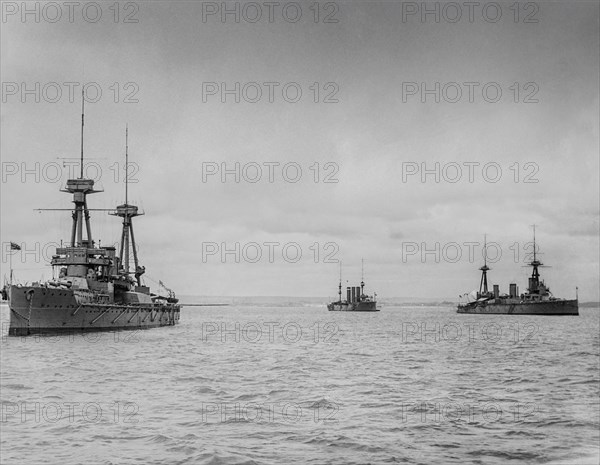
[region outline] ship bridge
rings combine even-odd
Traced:
[[[66,275],[76,277],[90,277],[90,270],[93,270],[95,278],[107,278],[111,275],[116,273],[115,247],[104,247],[100,248],[92,247],[88,247],[85,242],[79,247],[62,247],[56,249],[56,254],[52,257],[51,266],[62,266],[67,268]]]

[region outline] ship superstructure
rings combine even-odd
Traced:
[[[540,278],[539,268],[545,266],[538,259],[534,225],[533,242],[533,259],[528,265],[532,267],[532,274],[529,278],[527,292],[519,294],[519,290],[516,282],[509,285],[509,294],[500,294],[499,285],[493,285],[493,291],[488,291],[487,272],[491,270],[487,265],[487,244],[484,240],[484,264],[480,269],[482,273],[479,291],[471,293],[469,296],[472,300],[466,303],[458,304],[457,313],[485,314],[519,314],[542,315],[578,315],[578,298],[571,300],[553,297],[549,287]]]
[[[338,301],[328,304],[327,307],[329,311],[344,311],[367,312],[371,312],[380,311],[377,307],[376,294],[369,296],[364,293],[364,261],[363,261],[361,282],[359,286],[346,287],[346,300],[342,300],[342,266],[340,262],[340,277],[338,289]]]
[[[119,257],[114,246],[97,247],[92,235],[87,196],[99,192],[94,187],[94,180],[83,178],[83,139],[84,113],[82,105],[81,169],[80,178],[68,180],[63,191],[72,194],[73,200],[71,238],[68,246],[57,248],[50,265],[59,269],[58,278],[43,282],[37,282],[27,285],[8,283],[6,295],[9,301],[10,315],[9,335],[25,335],[43,333],[100,331],[128,329],[142,329],[161,326],[174,325],[179,321],[180,308],[174,295],[166,297],[150,293],[150,289],[142,284],[141,277],[146,270],[139,265],[133,230],[132,219],[140,214],[137,207],[128,203],[127,195],[128,181],[126,172],[126,200],[113,211],[113,215],[123,218],[123,227]],[[133,253],[135,270],[131,271],[129,263],[130,249]],[[128,160],[128,130],[126,129],[126,171]]]

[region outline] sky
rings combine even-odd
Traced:
[[[484,235],[489,243],[489,280],[506,292],[513,282],[526,289],[534,223],[540,259],[551,267],[540,269],[554,296],[572,298],[578,286],[580,301],[599,300],[599,113],[599,2],[482,2],[470,12],[466,3],[369,1],[309,2],[216,2],[142,1],[113,3],[2,2],[1,43],[1,210],[2,276],[9,275],[9,242],[16,242],[26,249],[11,255],[15,277],[24,282],[52,276],[48,262],[56,244],[69,239],[71,221],[69,211],[33,211],[38,208],[71,208],[71,198],[60,190],[75,170],[80,151],[81,89],[86,88],[84,143],[86,173],[104,191],[88,197],[89,208],[110,209],[124,201],[125,126],[129,128],[128,149],[131,165],[128,199],[146,212],[133,223],[148,285],[161,280],[180,295],[337,296],[341,260],[343,287],[360,284],[362,259],[367,292],[383,297],[454,298],[479,287]],[[119,241],[120,221],[102,211],[92,211],[93,238],[105,245]]]

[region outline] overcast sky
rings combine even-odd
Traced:
[[[426,4],[434,13],[421,16],[421,3],[360,1],[315,4],[282,2],[270,12],[268,3],[226,3],[234,13],[221,16],[221,2],[159,2],[101,3],[102,17],[93,4],[82,3],[71,11],[65,3],[27,4],[31,12],[23,15],[21,2],[2,2],[1,223],[2,275],[8,275],[7,240],[16,242],[31,250],[49,243],[70,238],[69,212],[34,212],[33,208],[70,208],[70,195],[59,192],[80,149],[81,85],[88,82],[85,124],[85,156],[104,191],[89,197],[89,208],[111,208],[124,200],[123,169],[115,170],[115,162],[124,163],[125,125],[129,125],[129,160],[137,164],[129,197],[147,213],[134,222],[142,262],[150,279],[161,279],[180,294],[336,296],[341,259],[345,284],[359,284],[363,257],[367,290],[383,297],[453,297],[478,287],[484,233],[503,257],[491,265],[490,280],[506,292],[511,281],[524,290],[530,270],[521,266],[535,223],[542,261],[553,267],[541,270],[555,296],[572,298],[578,285],[581,300],[599,300],[599,5],[597,1],[516,3],[512,1],[469,11],[465,4]],[[13,255],[15,274],[24,281],[52,275],[43,257]],[[120,236],[120,221],[102,212],[91,212],[94,238],[113,244]],[[239,162],[240,183],[231,172],[222,183],[221,167],[233,170]],[[239,242],[240,264],[233,253],[221,256],[223,246],[233,250]],[[253,263],[258,248],[250,243],[259,243],[263,257]],[[292,264],[298,249],[303,258]],[[476,256],[468,256],[470,241]]]

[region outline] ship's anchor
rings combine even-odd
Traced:
[[[31,314],[32,310],[33,299],[33,295],[36,291],[34,289],[30,289],[26,294],[26,298],[29,302],[28,315],[27,321],[28,333],[29,333]]]
[[[24,320],[29,321],[29,318],[26,317],[15,310],[11,308],[10,310],[15,314],[20,317],[20,318]]]

